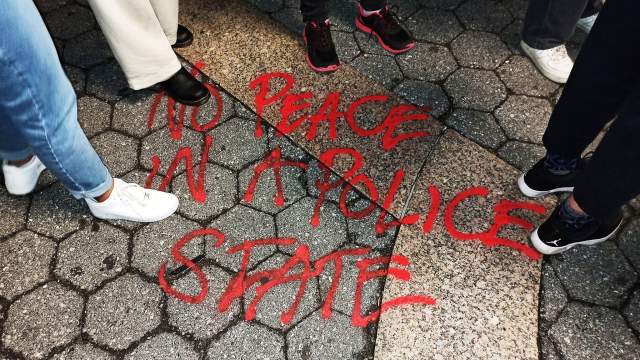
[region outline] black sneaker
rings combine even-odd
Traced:
[[[314,71],[321,72],[330,72],[335,71],[339,68],[340,64],[339,60],[331,34],[330,27],[330,22],[327,20],[322,22],[311,21],[306,24],[303,34],[304,41],[307,47],[307,53],[306,57],[309,65]]]
[[[182,25],[178,25],[176,41],[177,42],[171,46],[174,48],[182,48],[187,47],[192,44],[193,40],[194,40],[193,33],[187,28]]]
[[[360,5],[360,13],[355,20],[357,28],[366,33],[371,35],[375,35],[384,49],[394,54],[399,54],[411,50],[415,45],[413,37],[400,24],[392,12],[386,7],[382,9],[379,13],[375,13],[369,16],[363,16],[363,9]]]
[[[613,236],[618,230],[622,224],[623,218],[620,212],[614,215],[607,221],[603,222],[593,219],[576,227],[575,224],[570,224],[563,220],[559,215],[561,203],[543,224],[533,231],[531,235],[531,241],[534,247],[541,253],[547,255],[558,254],[578,245],[593,245],[607,240]]]
[[[576,170],[566,175],[555,175],[549,172],[545,167],[545,158],[542,158],[528,171],[518,179],[518,187],[523,194],[529,197],[538,197],[553,193],[564,192],[572,192],[574,187],[575,180],[588,161],[587,158],[579,160]]]

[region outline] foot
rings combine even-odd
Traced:
[[[175,74],[170,78],[160,84],[163,90],[165,90],[169,96],[179,103],[191,106],[199,106],[207,102],[210,98],[210,94],[207,88],[193,76],[183,67]]]
[[[181,25],[178,25],[176,41],[172,46],[174,48],[182,48],[187,47],[192,44],[194,38],[192,32],[187,28]]]
[[[85,199],[92,214],[96,217],[101,219],[118,220],[125,220],[139,222],[152,222],[159,221],[168,217],[174,213],[178,208],[179,202],[176,196],[172,194],[143,188],[138,185],[127,183],[119,179],[114,179],[114,186],[110,195],[105,201],[99,202],[93,199]]]
[[[339,60],[331,34],[329,20],[320,22],[316,21],[311,21],[306,24],[303,34],[303,36],[307,49],[307,62],[312,69],[317,72],[331,72],[335,71],[339,68],[340,64]]]
[[[606,221],[599,221],[591,218],[590,220],[583,223],[578,224],[568,221],[562,217],[560,209],[564,204],[560,204],[543,224],[533,231],[531,235],[531,241],[534,247],[541,253],[547,255],[557,254],[579,245],[593,245],[610,239],[617,231],[620,227],[623,219],[621,214],[616,214]]]
[[[29,161],[19,166],[11,165],[8,161],[3,161],[2,168],[4,175],[5,185],[9,193],[13,195],[25,195],[30,193],[35,189],[40,175],[45,168],[44,164],[34,155]]]
[[[594,14],[594,15],[587,17],[579,19],[577,23],[577,28],[588,34],[589,34],[597,18],[598,14]]]
[[[565,175],[554,175],[545,168],[545,158],[542,158],[528,171],[521,176],[518,180],[518,186],[521,192],[526,196],[535,198],[547,195],[552,193],[569,192],[573,191],[576,178],[585,165],[587,159],[581,159],[578,163],[576,170]]]
[[[357,28],[368,34],[375,35],[378,40],[384,49],[394,54],[399,54],[408,51],[414,47],[415,43],[413,37],[399,23],[394,14],[389,11],[388,6],[367,16],[363,8],[359,6],[360,10],[360,14],[355,20]]]
[[[543,50],[532,48],[523,41],[521,41],[520,45],[525,54],[531,59],[534,64],[543,75],[552,81],[563,84],[566,83],[574,63],[568,54],[564,45],[549,49]]]

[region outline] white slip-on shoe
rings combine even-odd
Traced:
[[[587,17],[579,19],[576,25],[578,29],[579,29],[588,34],[589,34],[597,18],[598,14],[594,14],[594,15]]]
[[[13,195],[25,195],[30,193],[35,189],[40,175],[46,168],[38,158],[37,156],[33,156],[31,160],[22,166],[14,166],[9,164],[8,161],[3,161],[2,168],[4,175],[5,185],[9,193]]]
[[[93,199],[85,199],[92,214],[99,219],[124,220],[139,222],[157,222],[170,216],[177,210],[179,203],[178,198],[172,194],[150,189],[146,189],[136,184],[127,183],[120,179],[114,179],[114,187],[108,199],[103,202],[98,202]]]
[[[521,41],[520,45],[525,54],[531,59],[534,64],[543,75],[552,81],[563,84],[566,83],[574,63],[567,53],[565,45],[561,45],[550,49],[542,50],[532,48],[523,41]]]

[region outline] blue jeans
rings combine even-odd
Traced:
[[[61,66],[52,40],[41,17],[32,1],[18,0],[0,0],[0,158],[7,160],[23,160],[34,153],[44,164],[66,187],[75,198],[96,197],[108,191],[112,184],[112,178],[80,127],[77,120],[77,107],[75,93]]]

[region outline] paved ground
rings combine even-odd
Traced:
[[[158,188],[176,154],[183,148],[192,151],[193,163],[179,162],[168,188],[182,199],[179,215],[152,225],[96,221],[47,174],[35,194],[24,198],[10,197],[0,186],[0,266],[0,324],[2,328],[0,358],[103,359],[365,359],[452,359],[640,359],[640,203],[633,202],[625,208],[628,220],[620,237],[599,247],[577,249],[543,261],[541,265],[506,247],[490,248],[477,241],[457,241],[438,215],[430,232],[414,224],[376,234],[374,228],[381,211],[388,221],[394,218],[376,206],[367,191],[344,193],[347,207],[357,211],[371,205],[375,210],[360,220],[348,218],[340,208],[340,189],[328,192],[317,227],[310,225],[320,193],[315,185],[324,173],[315,159],[330,147],[350,145],[365,154],[365,173],[377,184],[388,184],[399,166],[407,172],[395,203],[385,207],[398,217],[414,212],[426,215],[435,202],[429,184],[440,190],[443,209],[461,190],[481,185],[493,193],[485,200],[461,204],[451,221],[464,232],[481,232],[491,223],[491,205],[502,199],[520,200],[512,183],[518,168],[525,168],[543,152],[540,141],[548,115],[562,88],[542,78],[516,47],[525,1],[459,0],[397,1],[402,19],[420,41],[413,53],[390,57],[353,28],[354,7],[346,1],[332,0],[336,39],[345,68],[331,78],[309,75],[300,56],[297,2],[285,0],[213,3],[197,0],[183,1],[183,20],[196,30],[196,44],[180,53],[192,63],[205,60],[204,71],[218,86],[222,107],[212,103],[201,108],[194,126],[187,110],[183,129],[169,124],[166,99],[160,100],[152,125],[148,122],[158,96],[151,92],[130,92],[84,0],[37,0],[54,37],[64,64],[78,94],[80,122],[113,174],[142,183],[152,171],[153,187]],[[432,107],[436,120],[424,127],[432,136],[393,152],[379,151],[378,140],[345,136],[335,141],[310,141],[297,132],[281,138],[272,127],[280,115],[273,109],[265,111],[264,137],[255,137],[256,119],[248,81],[267,70],[291,72],[301,88],[313,90],[320,99],[332,90],[342,90],[345,103],[371,93],[395,94],[413,104]],[[304,295],[288,323],[281,318],[296,297],[300,284],[292,281],[274,287],[258,304],[253,321],[245,321],[263,278],[221,312],[217,305],[229,282],[241,272],[241,257],[225,251],[247,239],[272,238],[295,238],[298,245],[274,244],[254,249],[248,266],[250,273],[281,268],[294,253],[307,244],[311,262],[336,251],[372,247],[369,253],[345,258],[339,284],[331,306],[324,308],[337,262],[329,262],[323,272],[302,283]],[[195,305],[178,299],[159,288],[159,266],[167,261],[169,287],[193,296],[201,289],[198,278],[173,261],[169,251],[183,235],[202,228],[217,228],[226,235],[224,245],[216,249],[214,236],[194,237],[180,252],[195,261],[210,285],[205,301]],[[410,281],[368,281],[357,301],[358,266],[364,260],[392,254],[408,256],[413,277]],[[364,327],[353,326],[354,303],[361,303],[365,315],[385,301],[407,294],[433,295],[437,306],[416,305],[393,310]],[[257,164],[276,149],[297,166],[282,168],[283,205],[275,205],[276,178],[270,170],[260,179],[252,199],[245,197]],[[206,173],[204,202],[195,201],[201,163]],[[510,228],[500,235],[526,242],[526,231]],[[296,33],[277,30],[254,6]],[[218,112],[220,123],[212,129],[199,128]],[[332,181],[349,165],[338,163]],[[382,206],[387,189],[381,189],[377,203]],[[387,108],[372,110],[370,117],[386,112]],[[554,199],[539,204],[550,210]],[[527,216],[528,221],[539,221],[542,216]],[[156,154],[160,163],[156,168],[151,160]],[[226,35],[225,44],[215,43]],[[292,271],[302,271],[300,262]]]

